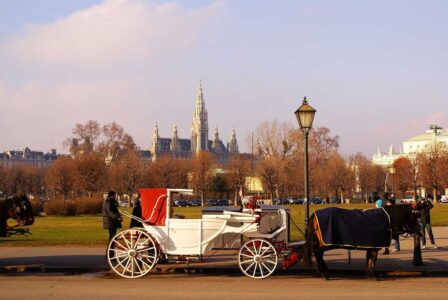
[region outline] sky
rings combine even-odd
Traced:
[[[0,150],[29,148],[46,151],[53,147],[64,153],[63,142],[75,125],[92,119],[104,124],[114,121],[123,126],[141,148],[149,149],[154,123],[158,123],[161,136],[171,137],[173,125],[177,124],[180,137],[188,139],[199,80],[201,80],[209,116],[210,139],[216,126],[224,143],[229,141],[232,128],[235,127],[241,151],[248,151],[247,138],[260,122],[275,119],[297,124],[293,113],[305,95],[317,111],[314,126],[327,126],[333,135],[339,135],[341,153],[349,155],[360,151],[370,157],[379,147],[385,152],[392,143],[399,150],[402,141],[424,132],[432,122],[448,128],[448,15],[448,1],[342,1],[276,1],[228,0],[204,1],[88,0],[0,0]]]

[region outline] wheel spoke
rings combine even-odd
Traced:
[[[276,254],[274,253],[273,253],[266,255],[262,256],[263,259],[272,257],[276,257]]]
[[[123,240],[124,240],[126,245],[128,248],[126,249],[132,249],[131,245],[127,239],[124,235],[123,233],[121,236]]]
[[[253,258],[253,255],[249,255],[242,253],[240,253],[241,256]]]
[[[117,246],[122,249],[126,251],[129,249],[125,248],[125,246],[120,243],[120,242],[116,240],[114,243],[114,247]]]
[[[247,272],[255,263],[254,261],[251,265],[248,266],[250,267],[248,267],[244,270],[247,274]]]
[[[252,240],[252,243],[253,249],[256,255],[257,253],[258,255],[257,248],[255,242],[255,240]]]
[[[140,238],[143,234],[141,232],[137,232],[138,237],[137,235],[137,241],[136,239],[135,245],[133,249],[135,249],[136,251],[138,244],[139,246],[139,242]]]
[[[267,267],[264,263],[263,261],[261,264],[268,272],[269,273],[273,271]]]
[[[140,253],[145,251],[149,251],[148,252],[153,249],[156,249],[153,247],[149,247],[147,248],[136,250],[136,253]]]
[[[244,248],[248,250],[252,255],[253,256],[257,255],[255,254],[249,249],[247,245],[245,245]]]
[[[148,269],[145,269],[145,271],[149,269],[150,270],[152,268],[151,265],[150,265],[143,260],[139,258],[137,258],[138,260],[142,262],[142,263],[148,267]]]
[[[261,277],[264,277],[264,275],[261,264],[259,262],[258,265],[261,273]]]
[[[125,272],[128,271],[129,273],[129,269],[128,269],[131,262],[131,259],[129,259],[127,263],[126,264],[126,265],[123,270],[122,274],[123,276]]]
[[[138,261],[135,257],[134,259],[134,263],[136,264],[140,274],[142,274],[143,273]]]
[[[263,244],[264,242],[262,239],[261,242],[258,248],[258,250],[259,250],[257,254],[259,254],[260,255],[263,248]]]
[[[264,260],[264,262],[269,263],[274,265],[278,264],[276,262],[268,260]]]
[[[269,244],[268,247],[259,255],[263,257],[264,254],[269,250],[271,250],[271,248]]]
[[[239,263],[244,264],[245,264],[253,262],[255,260],[245,260],[247,261],[242,261]]]

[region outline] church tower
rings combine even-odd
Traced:
[[[170,150],[175,153],[180,151],[180,144],[179,140],[178,133],[177,125],[175,123],[173,130],[173,134],[170,147]]]
[[[197,95],[191,130],[191,151],[193,152],[208,151],[208,113],[205,107],[205,105],[202,88],[201,81],[200,81]]]
[[[231,139],[229,143],[228,142],[228,147],[227,147],[229,152],[232,153],[239,153],[237,140],[236,137],[236,133],[234,128],[233,128],[231,136]]]
[[[153,157],[154,158],[161,149],[160,135],[159,134],[158,124],[156,122],[154,129],[152,137],[152,141],[150,149],[150,151]]]

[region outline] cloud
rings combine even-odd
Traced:
[[[1,49],[8,57],[27,65],[39,66],[60,65],[67,67],[87,67],[91,69],[116,67],[135,62],[143,63],[152,61],[164,55],[174,55],[180,53],[194,44],[196,35],[206,23],[221,7],[221,2],[216,2],[209,6],[193,10],[186,10],[176,3],[154,5],[142,0],[107,0],[102,3],[80,11],[51,23],[25,26],[17,35],[9,39],[2,45]]]
[[[149,107],[160,106],[161,99],[155,83],[148,84],[148,79],[155,78],[163,67],[157,65],[160,60],[170,60],[196,49],[198,37],[209,28],[210,23],[222,10],[223,4],[220,0],[207,6],[191,9],[187,9],[176,3],[156,4],[141,0],[106,0],[99,4],[73,13],[57,20],[43,24],[28,24],[18,32],[0,42],[0,69],[9,71],[0,73],[0,127],[14,129],[0,141],[0,147],[7,148],[29,145],[34,147],[49,148],[52,141],[59,149],[63,139],[69,134],[74,124],[84,122],[89,119],[95,119],[101,122],[116,120],[120,123],[131,124],[136,120],[145,120],[148,116],[146,110],[136,111],[135,106],[143,102]],[[125,128],[133,135],[132,129],[138,128],[137,124],[132,128]],[[150,136],[151,128],[146,128],[147,135]],[[158,112],[153,109],[152,112],[155,118]]]

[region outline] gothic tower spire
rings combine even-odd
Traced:
[[[200,80],[196,100],[195,107],[192,124],[191,131],[191,149],[193,152],[208,151],[208,113],[205,105],[202,87],[202,83]]]
[[[180,150],[180,145],[177,126],[175,123],[173,130],[173,134],[171,143],[170,148],[170,150],[176,152]]]
[[[153,131],[151,147],[150,148],[151,154],[155,157],[157,153],[160,149],[161,145],[160,144],[160,139],[158,125],[159,124],[155,123],[155,126]]]
[[[228,144],[228,151],[231,153],[237,153],[239,152],[238,148],[238,144],[237,142],[235,128],[233,128],[231,136],[231,140],[230,141]]]

